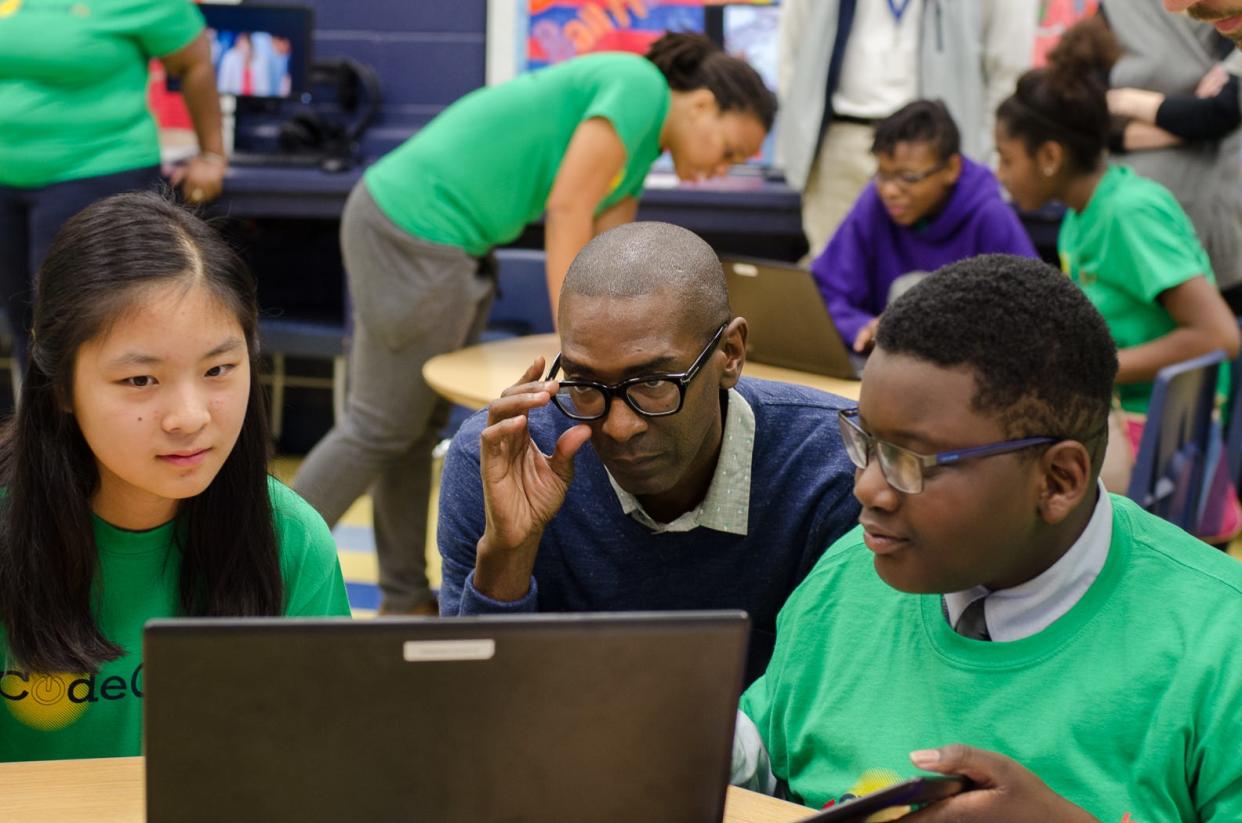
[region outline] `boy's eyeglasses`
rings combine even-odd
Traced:
[[[922,172],[905,171],[889,174],[878,171],[872,176],[877,187],[887,183],[892,183],[902,190],[909,189],[947,167],[947,161],[943,161]]]
[[[607,417],[612,397],[619,396],[638,414],[648,417],[670,416],[680,411],[684,403],[686,387],[699,372],[719,342],[728,323],[719,327],[712,338],[687,371],[680,373],[661,373],[630,378],[611,385],[593,381],[569,379],[560,381],[558,392],[552,399],[559,410],[573,420],[592,421]],[[557,354],[546,380],[553,380],[560,367],[561,355]]]
[[[1023,438],[927,455],[917,453],[876,438],[862,430],[857,421],[858,409],[838,411],[838,423],[845,446],[852,463],[859,469],[866,469],[873,453],[878,455],[882,473],[887,483],[898,491],[909,494],[917,494],[923,491],[925,470],[936,466],[949,465],[968,459],[1010,453],[1035,446],[1057,442],[1063,438],[1044,436]]]

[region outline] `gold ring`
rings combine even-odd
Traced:
[[[202,189],[198,187],[191,190],[190,195],[191,200],[195,202],[202,201],[204,193]]]

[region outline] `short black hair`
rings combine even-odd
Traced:
[[[975,373],[978,389],[970,404],[977,412],[997,416],[1008,438],[1047,435],[1086,442],[1105,432],[1117,366],[1116,347],[1104,319],[1076,285],[1052,266],[1030,258],[996,254],[976,257],[945,266],[906,292],[884,311],[877,332],[876,346],[888,353],[907,355],[943,367],[967,366]]]
[[[960,131],[944,103],[938,100],[915,100],[877,124],[871,154],[891,154],[899,143],[926,143],[932,146],[941,160],[947,160],[961,151]]]

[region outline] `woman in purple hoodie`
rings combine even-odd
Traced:
[[[894,283],[907,274],[929,272],[956,261],[986,253],[1005,253],[1037,257],[1033,244],[1011,207],[1002,199],[999,184],[990,170],[960,155],[960,132],[944,105],[938,101],[921,100],[910,103],[877,125],[872,150],[879,169],[823,252],[812,264],[812,271],[839,333],[859,353],[870,349],[879,316],[888,304]]]

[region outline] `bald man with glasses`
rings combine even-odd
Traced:
[[[748,326],[730,311],[723,272],[713,249],[691,232],[664,223],[634,223],[602,234],[585,247],[569,270],[558,305],[561,352],[548,368],[538,359],[512,388],[464,425],[452,442],[443,473],[438,538],[443,561],[442,615],[465,615],[525,612],[737,608],[750,612],[752,631],[747,683],[759,675],[771,654],[777,611],[829,544],[856,524],[859,507],[851,494],[854,470],[841,439],[835,412],[853,406],[847,400],[798,386],[742,378]]]

